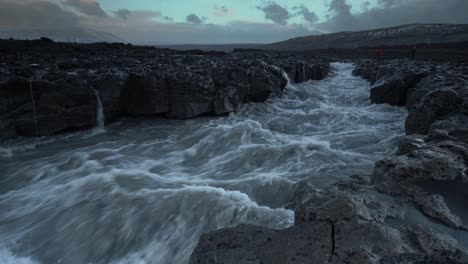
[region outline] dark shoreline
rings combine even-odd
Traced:
[[[78,44],[74,43],[56,43],[48,39],[27,41],[0,40],[1,63],[0,68],[0,137],[7,138],[18,136],[47,136],[74,130],[87,129],[97,125],[96,109],[101,100],[103,107],[105,125],[124,117],[140,116],[184,119],[210,115],[224,115],[237,109],[242,104],[248,102],[264,102],[271,94],[280,94],[288,82],[283,73],[287,73],[292,81],[299,83],[310,79],[317,80],[325,78],[329,71],[329,61],[308,56],[300,58],[292,56],[272,56],[268,54],[229,54],[221,52],[186,51],[181,52],[172,50],[115,43]]]

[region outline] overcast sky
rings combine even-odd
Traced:
[[[180,43],[270,43],[294,37],[321,33],[378,28],[411,23],[468,23],[468,0],[279,0],[273,1],[255,0],[85,0],[0,0],[0,30],[52,30],[57,32],[79,28],[89,29],[111,33],[128,42],[169,44]]]

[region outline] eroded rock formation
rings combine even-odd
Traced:
[[[104,122],[108,124],[123,116],[158,116],[180,119],[193,118],[205,115],[223,115],[237,110],[244,102],[263,102],[273,95],[280,95],[287,84],[283,71],[288,73],[292,81],[303,82],[312,79],[323,79],[328,75],[329,63],[323,60],[282,56],[235,54],[200,52],[195,53],[156,49],[151,47],[137,47],[121,44],[68,44],[39,40],[37,41],[0,41],[0,49],[2,56],[0,68],[0,137],[50,135],[69,130],[82,129],[96,126],[96,97],[93,90],[98,91],[104,110]]]

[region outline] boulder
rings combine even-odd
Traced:
[[[434,91],[427,94],[423,97],[422,102],[415,110],[411,112],[406,120],[405,125],[407,134],[427,134],[435,121],[446,117],[459,111],[462,101],[456,92],[451,89],[440,89],[435,91]]]
[[[386,78],[378,80],[375,84],[371,89],[371,96],[370,96],[372,103],[382,104],[387,103],[391,105],[400,106],[405,106],[408,90],[412,87],[423,78],[423,75],[410,72],[406,72]]]
[[[253,102],[261,102],[265,101],[269,98],[271,94],[280,94],[283,88],[282,84],[284,84],[284,80],[281,79],[269,72],[265,69],[259,68],[254,68],[250,73],[250,80],[251,88],[248,95],[249,100]]]

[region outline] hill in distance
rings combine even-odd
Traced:
[[[275,50],[311,50],[335,48],[353,48],[368,47],[391,46],[403,46],[419,44],[440,44],[468,42],[468,24],[412,24],[394,27],[370,30],[362,31],[353,31],[293,38],[288,40],[267,45],[257,46],[256,49]]]

